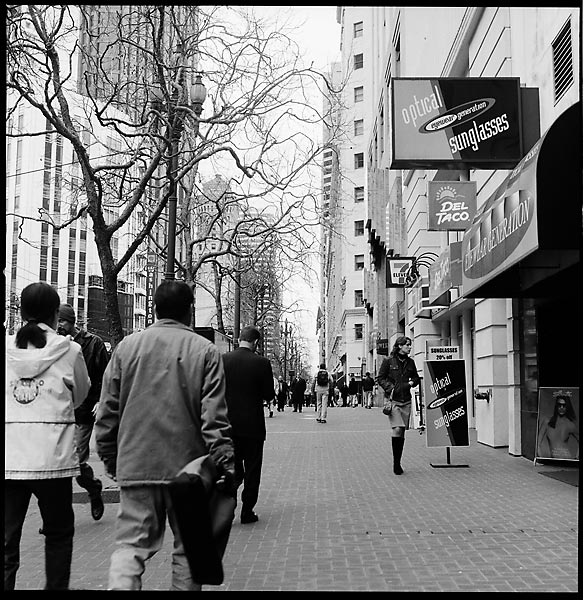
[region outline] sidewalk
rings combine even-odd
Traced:
[[[396,476],[392,473],[387,420],[378,409],[330,408],[326,424],[316,423],[314,407],[295,414],[290,407],[265,422],[268,430],[259,503],[255,509],[261,519],[256,524],[240,525],[238,510],[224,560],[225,582],[222,586],[204,586],[205,591],[370,591],[433,592],[579,592],[579,510],[580,488],[547,476],[566,468],[536,465],[524,458],[510,456],[506,448],[496,449],[476,443],[476,432],[471,430],[471,446],[451,449],[451,464],[467,464],[469,468],[434,468],[431,464],[446,464],[446,448],[426,448],[425,436],[412,429],[407,433],[403,459],[404,475]],[[105,516],[95,523],[76,485],[76,530],[71,588],[106,590],[109,561],[115,540],[116,490],[93,455],[96,473],[108,483]],[[23,534],[17,589],[41,589],[44,583],[44,554],[38,510],[33,500]],[[169,589],[172,536],[168,531],[162,551],[148,563],[143,580],[143,590]]]

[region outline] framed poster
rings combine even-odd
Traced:
[[[569,387],[540,387],[538,399],[537,435],[536,446],[536,458],[562,460],[579,460],[579,413],[580,397],[579,388]]]

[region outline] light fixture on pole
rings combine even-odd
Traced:
[[[181,102],[185,100],[185,82],[184,67],[180,66],[178,70],[178,74],[171,101],[171,108],[169,112],[169,119],[171,131],[170,138],[170,157],[168,173],[170,192],[168,202],[168,227],[167,256],[165,276],[166,281],[175,279],[174,269],[177,226],[176,222],[177,206],[177,182],[179,145],[185,122],[185,107],[180,106]],[[206,97],[206,88],[202,82],[201,75],[197,74],[188,94],[186,101],[190,101],[193,111],[197,118],[195,124],[195,138],[198,133],[199,127],[199,117],[203,109],[203,104]]]

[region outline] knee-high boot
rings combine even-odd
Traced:
[[[393,465],[393,470],[396,475],[400,475],[404,472],[401,466],[401,456],[402,456],[405,439],[401,437],[392,437]]]

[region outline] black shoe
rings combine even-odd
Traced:
[[[101,519],[104,513],[104,505],[101,494],[102,486],[101,480],[99,483],[99,490],[94,494],[90,495],[91,512],[92,518],[97,521]]]
[[[400,464],[394,464],[393,470],[394,474],[399,475],[403,474],[404,471],[403,470]]]
[[[248,513],[242,513],[240,519],[242,524],[247,524],[257,522],[259,519],[258,515],[254,512],[252,511]]]
[[[273,416],[273,411],[270,411],[269,413],[269,417],[272,418]]]

